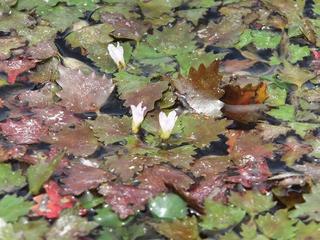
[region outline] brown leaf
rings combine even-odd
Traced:
[[[224,115],[230,119],[243,123],[247,124],[248,123],[254,123],[261,119],[264,119],[264,112],[269,109],[266,105],[262,104],[239,105],[231,105],[225,104],[223,109],[222,111]]]
[[[116,213],[118,213],[120,218],[124,219],[131,215],[134,215],[138,211],[144,209],[147,202],[153,195],[149,190],[144,189],[140,189],[134,186],[117,184],[110,183],[102,185],[99,189],[99,193],[105,196],[105,200],[112,208]]]
[[[286,135],[289,130],[290,132],[290,128],[284,126],[278,125],[280,126],[272,125],[271,125],[267,123],[258,123],[256,127],[256,129],[261,133],[259,133],[262,137],[264,141],[271,141],[281,135]]]
[[[222,76],[218,73],[219,67],[219,61],[214,61],[206,68],[204,64],[201,64],[197,70],[193,68],[190,69],[188,78],[181,76],[177,79],[173,79],[173,84],[180,94],[184,96],[185,99],[191,108],[195,110],[197,113],[201,113],[206,115],[217,116],[221,115],[220,109],[222,108],[223,104],[218,100],[223,96],[224,92],[220,87],[220,83]]]
[[[2,131],[2,134],[7,137],[10,141],[12,141],[17,144],[32,144],[37,143],[39,142],[41,137],[46,135],[48,130],[47,127],[43,126],[39,120],[33,118],[27,117],[22,117],[21,119],[17,120],[8,119],[6,122],[0,123],[0,127]]]
[[[62,90],[56,94],[61,98],[60,105],[65,106],[69,110],[73,112],[84,112],[97,111],[106,101],[113,90],[114,86],[111,79],[106,78],[105,76],[101,77],[96,75],[93,73],[90,75],[86,75],[79,70],[78,71],[60,66],[59,68],[60,76],[59,80],[56,81],[62,88]]]
[[[192,174],[197,177],[201,177],[202,176],[206,178],[212,176],[217,175],[227,170],[227,169],[232,163],[229,157],[227,156],[205,156],[201,158],[200,159],[196,160],[191,169]]]
[[[309,153],[312,152],[312,148],[311,146],[300,142],[297,138],[293,137],[288,137],[285,142],[282,146],[281,151],[282,151],[284,155],[282,156],[281,160],[285,161],[288,165],[293,165],[294,162],[298,160],[304,155]]]
[[[221,65],[221,71],[224,72],[228,73],[232,73],[244,70],[249,68],[253,66],[257,61],[255,60],[247,59],[241,60],[235,59],[231,59],[233,60],[228,60],[224,61]]]
[[[143,106],[147,107],[146,113],[147,112],[153,110],[156,101],[162,98],[162,93],[167,90],[168,86],[168,82],[166,81],[161,81],[154,83],[150,83],[136,91],[128,92],[122,95],[121,98],[125,99],[125,101],[124,106],[129,107],[131,106],[129,105],[137,105],[141,102],[143,102]]]
[[[152,166],[153,164],[149,157],[141,155],[133,155],[129,154],[131,155],[119,155],[108,157],[107,156],[106,162],[106,166],[109,171],[116,174],[125,182],[129,181],[135,174],[140,172],[143,170],[144,166]]]
[[[65,193],[74,195],[78,195],[82,193],[87,190],[96,188],[102,183],[112,180],[114,177],[112,174],[108,173],[101,169],[88,166],[81,164],[74,164],[68,168],[64,170],[64,171],[67,176],[62,178],[61,180],[64,184],[63,188]]]
[[[158,223],[149,223],[156,231],[165,236],[169,239],[176,240],[200,240],[197,219],[194,217],[191,218],[187,218],[182,220],[176,220],[172,222],[165,222],[165,221]]]
[[[116,38],[119,38],[132,39],[137,41],[140,40],[147,31],[150,26],[149,24],[146,24],[137,20],[126,19],[123,15],[116,13],[108,13],[106,12],[101,14],[101,21],[110,24],[115,30],[110,34]]]
[[[52,144],[57,148],[62,149],[66,148],[68,152],[76,156],[87,156],[94,153],[98,146],[98,143],[93,133],[89,127],[84,124],[76,125],[74,128],[70,127],[64,127],[61,131],[57,132],[50,132],[48,136],[41,138],[45,141]]]

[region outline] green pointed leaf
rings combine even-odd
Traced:
[[[319,238],[320,234],[320,228],[318,223],[312,222],[305,224],[302,222],[300,220],[296,226],[296,239],[301,240],[315,240]]]
[[[13,191],[20,188],[26,184],[26,180],[24,176],[21,175],[21,170],[15,171],[12,170],[10,164],[0,164],[0,193],[9,192]]]
[[[298,61],[304,60],[302,59],[310,55],[310,50],[308,46],[302,46],[302,47],[298,45],[294,44],[290,44],[288,47],[289,55],[289,61],[294,64],[295,63]]]
[[[65,152],[61,152],[55,156],[50,163],[46,162],[41,162],[35,165],[29,167],[27,171],[27,177],[29,185],[29,189],[31,193],[35,194],[39,193],[39,191],[44,183],[49,179],[54,172],[61,160],[64,156]]]
[[[291,105],[285,104],[287,105],[280,106],[276,109],[273,109],[266,113],[269,115],[276,118],[285,121],[287,121],[291,122],[295,120],[295,109],[293,105]]]
[[[268,237],[272,239],[284,240],[288,240],[295,239],[295,229],[293,225],[295,224],[296,220],[293,220],[289,219],[287,209],[282,209],[278,211],[273,215],[272,216],[269,212],[265,215],[261,215],[256,221],[257,224],[260,230]]]
[[[320,213],[319,209],[320,195],[320,184],[319,184],[312,187],[312,192],[307,194],[304,194],[303,197],[305,201],[304,203],[298,204],[295,205],[295,209],[290,213],[290,217],[295,218],[302,217],[306,217],[307,219],[306,218],[307,221],[314,220],[320,222]]]
[[[23,236],[22,239],[27,240],[40,240],[44,239],[44,237],[49,228],[49,224],[43,219],[36,220],[32,221],[28,221],[28,219],[26,218],[21,218],[20,220],[13,225],[15,231]]]
[[[32,203],[27,201],[22,197],[18,197],[13,195],[7,195],[1,199],[0,202],[0,218],[1,218],[6,221],[10,222],[14,222],[15,221],[20,217],[27,214],[29,211],[32,205]]]
[[[205,213],[206,214],[201,217],[202,220],[200,224],[203,229],[214,230],[222,230],[237,224],[243,219],[245,215],[245,211],[237,207],[229,206],[210,200],[206,200],[205,203]]]
[[[276,205],[276,204],[277,203],[272,200],[272,196],[271,194],[267,195],[263,195],[256,191],[247,191],[243,193],[240,193],[232,192],[230,197],[229,199],[230,203],[231,203],[240,208],[241,208],[251,215],[252,217],[260,213],[268,210]]]

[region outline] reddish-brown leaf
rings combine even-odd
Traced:
[[[167,186],[171,187],[178,191],[183,191],[187,190],[194,181],[187,175],[181,171],[168,166],[163,165],[163,166],[158,165],[151,168],[146,168],[137,178],[140,182],[139,188],[146,189],[150,191],[155,195],[159,193],[167,191]]]
[[[205,178],[216,175],[223,172],[227,170],[228,167],[232,165],[232,163],[229,157],[227,156],[205,156],[195,161],[191,169],[191,173],[192,172],[194,176],[199,177],[203,176]]]
[[[38,216],[43,216],[51,219],[52,218],[57,218],[60,216],[60,212],[64,209],[68,208],[72,208],[75,202],[75,199],[71,196],[61,196],[59,193],[60,189],[57,183],[53,181],[48,182],[50,183],[44,185],[44,188],[46,192],[45,194],[41,194],[37,196],[36,195],[33,199],[36,203],[37,204],[32,207],[32,211]]]
[[[148,199],[152,197],[153,195],[151,191],[144,189],[140,189],[134,186],[117,184],[109,183],[110,184],[105,184],[100,187],[99,193],[105,196],[105,200],[112,208],[116,213],[118,213],[120,218],[124,219],[131,215],[134,215],[137,211],[145,209],[145,204],[147,203]]]
[[[101,169],[80,164],[75,164],[63,170],[67,176],[61,179],[64,184],[64,192],[74,195],[78,195],[85,191],[90,189],[97,188],[100,184],[108,181],[113,179],[114,177],[113,175]]]
[[[8,119],[6,122],[0,123],[0,127],[2,131],[2,134],[7,137],[10,141],[12,141],[17,144],[32,144],[37,143],[39,142],[41,137],[47,134],[48,129],[38,120],[34,118],[28,117],[22,117],[21,119],[17,120]]]
[[[35,67],[37,62],[36,60],[27,58],[25,57],[16,57],[9,60],[6,60],[0,61],[0,71],[1,71],[5,72],[8,76],[8,83],[10,84],[14,84],[18,75],[31,69]]]
[[[227,143],[228,147],[228,151],[232,160],[234,161],[236,165],[241,166],[245,166],[247,162],[252,161],[262,161],[266,158],[271,158],[273,155],[273,151],[274,147],[271,143],[265,144],[257,131],[242,131],[230,130],[227,134],[228,139]]]
[[[64,127],[61,131],[57,132],[50,132],[48,136],[42,138],[43,141],[53,144],[57,148],[62,149],[66,148],[68,152],[76,156],[87,156],[95,152],[98,146],[98,142],[90,128],[85,124],[81,124],[74,127]]]
[[[149,84],[135,91],[125,93],[120,97],[126,100],[124,104],[126,107],[130,107],[130,105],[137,105],[141,102],[143,102],[143,106],[147,107],[146,113],[147,112],[153,110],[156,101],[162,98],[162,94],[168,87],[168,82],[166,81],[162,81],[154,83],[149,83]]]
[[[106,101],[113,90],[114,86],[111,79],[104,77],[106,76],[101,77],[94,74],[86,75],[79,70],[78,71],[60,66],[59,68],[60,76],[59,80],[56,82],[62,87],[61,91],[57,93],[57,96],[61,98],[59,104],[66,107],[69,111],[76,112],[84,112],[97,111]]]

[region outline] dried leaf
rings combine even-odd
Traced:
[[[311,146],[303,143],[301,143],[294,137],[288,137],[282,146],[281,150],[284,154],[281,159],[281,160],[286,162],[289,166],[294,164],[295,161],[299,160],[302,156],[311,152],[312,150]]]

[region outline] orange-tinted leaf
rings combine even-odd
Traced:
[[[222,101],[228,104],[235,105],[239,105],[258,104],[262,104],[267,98],[267,91],[266,93],[267,86],[265,83],[261,83],[256,86],[254,86],[250,84],[244,87],[245,88],[241,88],[238,86],[228,85],[224,88],[225,92],[225,94],[222,99]]]
[[[312,148],[311,146],[300,142],[297,138],[293,137],[288,137],[282,147],[282,152],[285,154],[282,156],[282,160],[286,162],[289,165],[293,165],[293,163],[297,160],[298,160],[305,154],[312,152]]]

